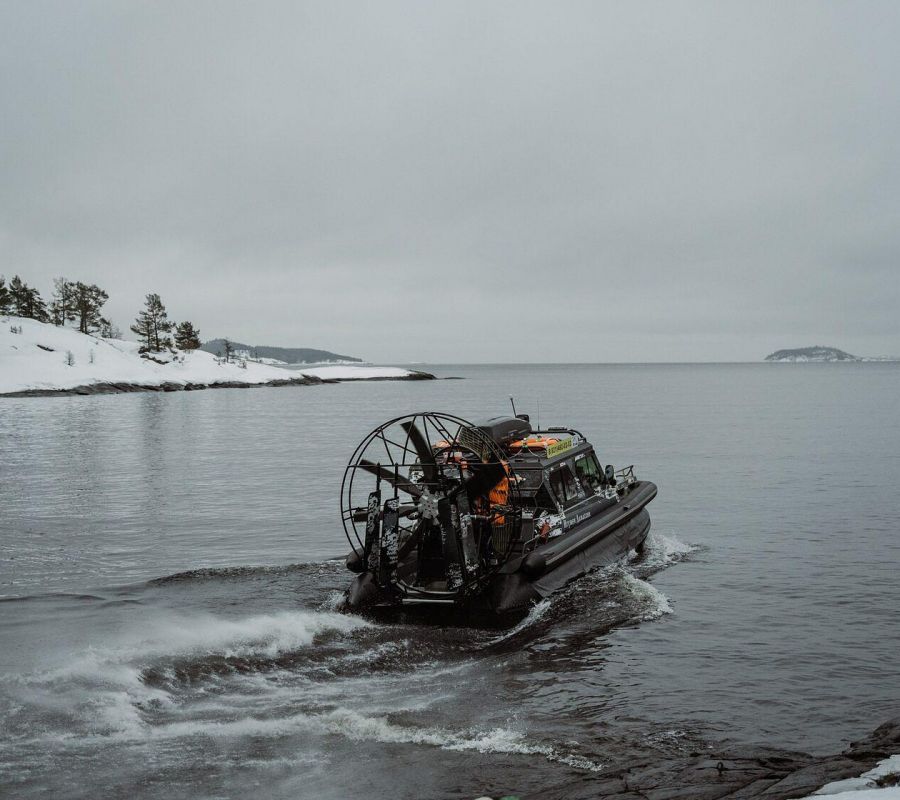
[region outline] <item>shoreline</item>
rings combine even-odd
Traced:
[[[900,717],[895,717],[878,726],[875,730],[837,754],[817,756],[806,753],[765,747],[715,747],[704,753],[692,753],[685,757],[638,763],[611,771],[590,782],[578,781],[547,787],[549,796],[584,800],[601,797],[610,800],[635,800],[650,798],[661,800],[788,800],[808,797],[833,782],[857,778],[880,762],[900,752]],[[884,788],[896,786],[894,775],[882,782]],[[835,790],[827,795],[839,800],[843,795]],[[879,788],[873,787],[874,796],[878,796]]]
[[[107,394],[128,394],[142,392],[159,392],[198,391],[210,389],[246,389],[253,388],[303,386],[374,381],[407,381],[438,380],[433,374],[421,371],[411,371],[406,376],[381,376],[362,378],[323,378],[311,375],[302,375],[296,378],[276,379],[264,382],[251,382],[227,380],[207,383],[189,382],[182,383],[169,381],[156,384],[144,384],[129,382],[100,382],[59,389],[43,388],[34,388],[18,390],[13,392],[0,393],[0,399],[7,398],[68,396],[85,396]]]

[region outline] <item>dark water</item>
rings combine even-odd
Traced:
[[[467,380],[4,401],[0,414],[0,795],[20,797],[470,797],[508,793],[552,797],[557,786],[590,788],[598,773],[625,762],[662,760],[729,741],[833,752],[900,710],[900,367],[891,364],[769,365],[725,365],[431,368]],[[661,488],[651,507],[653,544],[642,560],[589,576],[538,607],[519,628],[505,632],[376,625],[333,612],[347,575],[333,557],[346,550],[339,522],[337,494],[344,461],[368,428],[397,413],[435,408],[473,417],[505,412],[509,393],[544,424],[571,423],[590,436],[604,461],[629,465]]]

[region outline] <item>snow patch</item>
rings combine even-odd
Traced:
[[[828,796],[836,796],[843,800],[900,800],[900,785],[886,786],[879,786],[880,783],[900,783],[900,753],[881,761],[872,769],[855,778],[837,781],[827,784],[815,792],[811,797]]]
[[[324,379],[341,380],[354,380],[394,378],[402,378],[407,377],[411,374],[410,370],[396,367],[372,366],[355,366],[345,365],[343,366],[326,366],[310,368],[304,368],[300,370],[302,374]]]

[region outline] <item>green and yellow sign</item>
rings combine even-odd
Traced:
[[[552,458],[572,448],[573,442],[572,437],[568,437],[560,440],[554,444],[548,446],[546,451],[547,455],[547,458]]]

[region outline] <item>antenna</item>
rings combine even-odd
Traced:
[[[537,430],[539,431],[541,430],[540,425],[540,398],[538,398],[537,403]]]
[[[512,407],[513,417],[517,416],[517,414],[514,402],[513,396],[510,396],[510,402]]]

